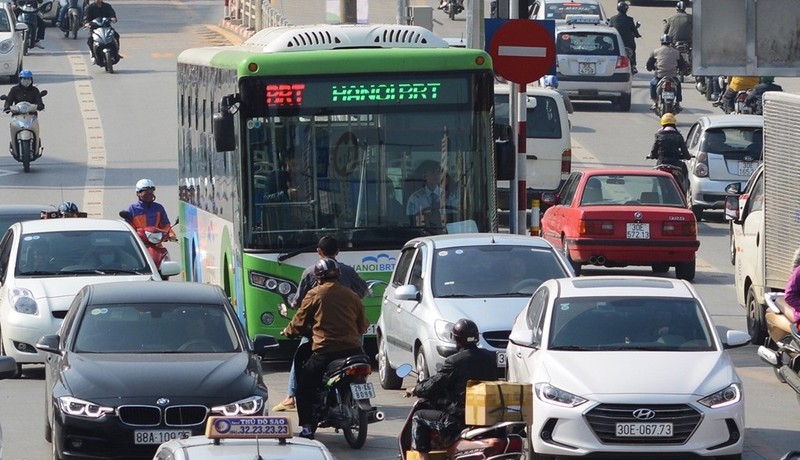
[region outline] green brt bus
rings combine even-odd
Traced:
[[[219,284],[229,294],[250,336],[261,333],[278,336],[293,312],[283,313],[280,306],[292,304],[303,269],[317,262],[316,243],[323,234],[337,237],[341,251],[337,259],[354,267],[371,289],[364,302],[372,326],[366,335],[374,336],[383,293],[402,245],[411,238],[428,234],[496,231],[492,114],[494,77],[490,57],[483,50],[450,48],[445,41],[424,28],[401,25],[324,25],[264,29],[239,46],[197,48],[183,51],[178,58],[180,220],[185,225],[181,241],[186,280]],[[430,204],[431,198],[411,195],[426,186],[425,177],[441,198]],[[287,352],[296,344],[281,340]]]

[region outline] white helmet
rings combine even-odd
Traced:
[[[140,179],[136,184],[136,193],[140,193],[143,189],[150,188],[154,190],[155,190],[156,187],[154,182],[149,179]]]

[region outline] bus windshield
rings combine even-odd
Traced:
[[[321,233],[336,233],[348,247],[366,249],[400,245],[411,238],[427,234],[490,231],[492,218],[488,215],[494,192],[492,171],[490,133],[478,128],[489,125],[491,101],[477,100],[476,74],[458,73],[454,75],[427,77],[423,75],[347,77],[303,76],[302,80],[289,78],[245,78],[240,81],[243,103],[242,178],[244,248],[282,252],[314,246]]]

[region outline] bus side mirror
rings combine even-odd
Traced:
[[[216,152],[225,152],[235,150],[236,145],[234,125],[233,115],[227,110],[221,110],[221,111],[213,114],[214,143]]]
[[[496,180],[512,180],[515,178],[516,158],[516,149],[513,140],[513,132],[509,125],[499,124],[494,125],[495,159]]]

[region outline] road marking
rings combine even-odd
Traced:
[[[87,61],[83,53],[79,54],[70,54],[68,58],[73,74],[76,78],[74,84],[79,103],[79,109],[84,123],[87,149],[87,171],[82,210],[87,213],[89,217],[103,218],[104,193],[107,159],[107,154],[103,128],[91,82],[91,78],[88,72]]]

